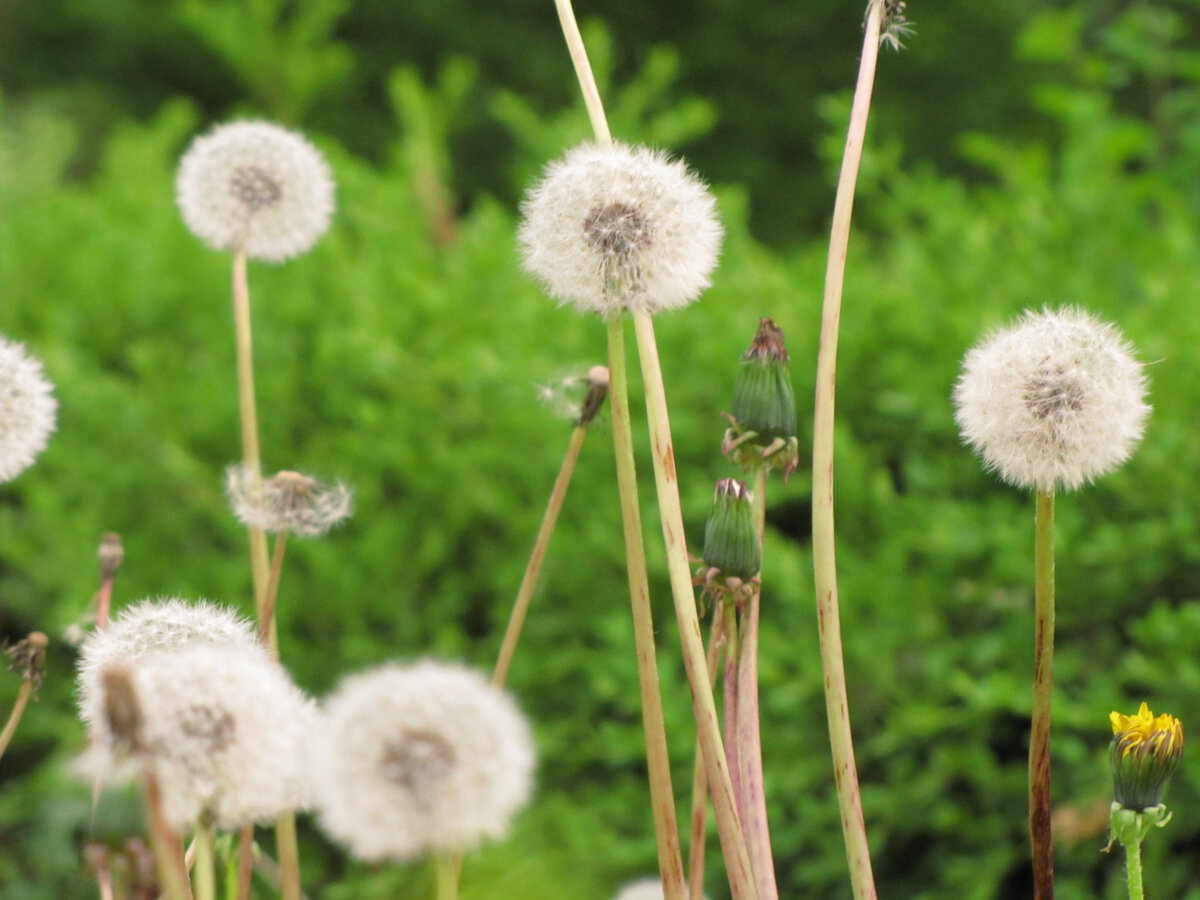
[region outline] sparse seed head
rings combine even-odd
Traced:
[[[472,849],[485,839],[502,837],[514,813],[528,801],[535,755],[527,723],[513,702],[476,672],[456,665],[424,660],[411,666],[387,665],[346,679],[335,694],[326,699],[313,756],[314,800],[323,828],[357,857],[367,861],[412,859],[423,855]]]
[[[1083,311],[1071,308],[1026,313],[1015,326],[995,332],[967,353],[954,393],[957,420],[964,440],[981,455],[986,466],[1011,484],[1050,492],[1057,488],[1072,490],[1127,461],[1142,436],[1150,407],[1145,403],[1146,379],[1142,365],[1133,358],[1131,347],[1115,327],[1101,322]]]
[[[31,465],[45,448],[49,437],[56,428],[57,402],[53,395],[53,385],[46,379],[41,362],[29,355],[23,344],[0,337],[0,482],[9,482]]]
[[[129,666],[140,712],[137,747],[158,777],[166,818],[177,830],[193,826],[204,815],[209,815],[220,829],[233,829],[308,805],[308,749],[315,718],[315,705],[302,694],[279,664],[255,649],[226,645],[193,645],[177,650],[147,654]]]
[[[265,479],[243,465],[230,466],[226,473],[226,488],[234,514],[244,525],[273,533],[283,532],[308,537],[321,536],[352,513],[352,491],[341,483],[327,485],[300,473],[285,470]]]
[[[170,652],[194,645],[225,645],[237,647],[265,656],[266,652],[260,645],[254,625],[231,609],[201,601],[195,604],[174,598],[160,601],[145,600],[123,609],[104,629],[91,632],[83,642],[77,666],[77,679],[80,717],[102,744],[107,740],[107,725],[104,713],[105,693],[103,683],[103,671],[115,664],[131,666],[146,655],[161,651]]]
[[[321,153],[300,135],[271,123],[260,121],[244,121],[225,124],[194,140],[181,160],[176,182],[177,202],[187,227],[204,242],[216,250],[232,251],[243,243],[248,257],[268,262],[280,262],[308,251],[328,229],[334,206],[334,186],[330,170]]]
[[[707,286],[720,249],[722,229],[716,217],[715,202],[705,185],[680,162],[672,162],[661,152],[617,143],[609,148],[584,143],[548,167],[542,180],[529,191],[521,208],[524,216],[519,235],[526,269],[538,279],[550,295],[583,311],[611,316],[633,308],[654,313],[692,303]]]

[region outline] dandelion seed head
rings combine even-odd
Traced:
[[[476,672],[457,665],[424,660],[409,666],[390,664],[347,679],[325,702],[313,754],[313,799],[324,830],[364,861],[412,859],[427,854],[467,850],[506,833],[513,814],[528,801],[535,755],[528,725],[512,701]]]
[[[964,440],[981,455],[986,466],[1010,483],[1049,492],[1057,488],[1073,490],[1127,461],[1142,436],[1150,408],[1145,402],[1146,380],[1142,365],[1133,357],[1131,347],[1116,328],[1069,306],[1061,310],[1027,311],[1015,326],[992,333],[968,353],[954,391],[955,416]]]
[[[582,144],[548,166],[543,178],[529,191],[522,206],[523,220],[519,233],[525,267],[557,299],[582,311],[609,316],[639,308],[652,313],[682,307],[694,301],[709,284],[709,277],[717,262],[723,231],[716,216],[715,201],[705,185],[680,161],[672,161],[662,152],[617,143],[610,147]]]
[[[189,827],[207,813],[221,829],[233,829],[308,805],[308,752],[316,708],[293,683],[279,664],[258,651],[230,645],[192,645],[176,651],[148,653],[130,666],[141,713],[138,747],[157,774],[166,817],[178,830]]]
[[[321,153],[301,135],[265,121],[240,121],[222,125],[193,141],[181,160],[176,183],[177,202],[188,229],[215,250],[233,251],[243,242],[248,257],[268,262],[280,262],[308,251],[327,230],[334,210],[334,185],[331,172]]]
[[[231,609],[203,601],[193,603],[177,598],[162,600],[145,600],[125,608],[103,629],[93,631],[83,640],[77,665],[77,681],[80,717],[102,743],[108,740],[108,726],[104,712],[105,694],[103,680],[104,671],[115,664],[132,665],[145,656],[160,651],[170,652],[194,645],[229,645],[265,656],[253,624]]]
[[[45,448],[49,438],[56,428],[57,402],[53,395],[53,386],[45,376],[41,362],[29,354],[23,344],[0,337],[0,482],[9,482],[30,466]]]
[[[663,900],[665,895],[661,880],[657,877],[636,880],[626,885],[619,890],[614,900]]]
[[[321,536],[352,513],[352,491],[341,483],[328,485],[300,473],[285,470],[265,479],[246,466],[239,464],[230,467],[226,473],[226,489],[235,517],[245,525],[273,533],[287,533],[308,537]]]

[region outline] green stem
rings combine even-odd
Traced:
[[[1140,842],[1132,842],[1125,845],[1127,865],[1127,881],[1129,900],[1144,900],[1143,874]]]
[[[625,540],[628,581],[630,590],[650,785],[661,875],[666,900],[683,900],[685,893],[683,869],[657,667],[653,625],[632,439],[623,318],[608,320],[608,347],[611,378],[611,410],[615,460]]]
[[[575,427],[549,499],[514,605],[494,670],[492,680],[494,686],[503,687],[510,667],[545,556],[574,471],[587,430],[587,423]]]
[[[435,872],[436,890],[436,900],[457,900],[459,889],[459,876],[458,865],[448,856],[439,854],[432,859]]]
[[[1036,500],[1035,527],[1035,656],[1034,690],[1029,761],[1030,827],[1032,846],[1035,900],[1052,900],[1054,893],[1050,790],[1050,740],[1055,618],[1054,493],[1038,490]]]
[[[3,730],[0,734],[0,757],[2,757],[13,737],[32,693],[32,682],[28,679],[23,680],[13,708]]]
[[[694,753],[691,828],[689,851],[689,863],[688,900],[703,900],[708,786],[706,770],[700,745],[697,741]],[[710,678],[710,689],[714,689],[720,654],[725,643],[724,630],[724,619],[720,605],[714,604],[713,620],[706,657],[706,662]]]
[[[686,546],[665,390],[652,319],[647,310],[632,311],[641,363],[660,517],[666,550],[669,576],[680,635],[684,665],[692,695],[698,735],[704,755],[717,825],[734,900],[749,900],[757,896],[722,740],[715,704],[711,692]]]
[[[877,896],[865,828],[849,718],[839,614],[834,521],[834,428],[837,346],[845,270],[855,186],[864,143],[877,58],[884,0],[870,0],[858,78],[834,207],[823,300],[821,332],[816,377],[813,456],[813,557],[820,646],[824,676],[826,706],[840,813],[853,892],[855,900],[873,900]]]
[[[259,628],[260,641],[271,649],[274,654],[278,656],[277,643],[271,639],[276,632],[274,625],[278,592],[287,543],[287,532],[281,532],[276,535],[265,597],[262,606]]]
[[[151,841],[151,847],[155,857],[159,881],[163,896],[168,900],[192,900],[180,838],[165,818],[162,807],[161,793],[157,778],[147,764],[143,772],[143,795]]]
[[[193,877],[195,889],[195,900],[216,900],[215,865],[212,828],[208,825],[202,825],[195,831],[196,847],[196,853],[193,871]]]
[[[554,0],[565,39],[577,77],[596,140],[604,147],[613,144],[603,105],[587,55],[570,0]]]

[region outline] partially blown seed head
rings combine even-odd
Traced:
[[[514,813],[528,801],[535,755],[527,723],[512,701],[475,672],[455,665],[426,660],[410,666],[389,665],[346,679],[336,693],[325,701],[313,759],[314,800],[324,830],[363,860],[406,860],[434,852],[451,852],[475,848],[482,840],[503,836]]]
[[[282,471],[269,478],[263,478],[241,464],[230,467],[226,473],[226,489],[235,515],[244,525],[275,533],[283,532],[310,537],[322,535],[352,513],[352,494],[349,488],[340,483],[326,485],[308,476],[293,471]]]
[[[321,153],[300,135],[269,122],[242,121],[222,125],[193,142],[181,160],[176,183],[177,202],[187,227],[213,249],[231,251],[243,244],[248,257],[268,262],[280,262],[308,251],[328,229],[334,206],[334,186],[330,170]]]
[[[1057,488],[1072,490],[1117,467],[1129,457],[1142,436],[1150,407],[1144,402],[1147,381],[1141,364],[1134,359],[1130,346],[1115,327],[1101,322],[1081,310],[1068,308],[1038,312],[1027,311],[1015,326],[995,332],[967,353],[954,393],[956,416],[964,440],[983,457],[985,465],[1010,483],[1049,492]]]
[[[57,402],[52,394],[53,385],[46,379],[41,362],[28,354],[23,344],[0,337],[0,482],[9,482],[31,465],[45,448],[49,437],[56,428]]]
[[[620,144],[607,147],[584,143],[548,167],[542,180],[529,191],[522,206],[524,218],[519,233],[526,269],[538,279],[552,296],[577,308],[610,316],[632,308],[654,312],[682,307],[694,301],[707,286],[720,249],[722,230],[715,213],[715,202],[707,187],[680,162],[671,162],[664,153]]]
[[[265,656],[253,624],[231,609],[202,601],[195,603],[176,598],[156,601],[145,600],[125,608],[104,629],[91,632],[80,648],[77,679],[80,716],[102,743],[107,739],[107,721],[104,714],[105,694],[103,679],[105,670],[115,664],[131,666],[147,655],[157,652],[172,652],[194,645],[234,646]]]

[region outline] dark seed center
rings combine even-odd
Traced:
[[[387,778],[397,785],[409,791],[416,791],[425,783],[437,780],[451,770],[457,761],[454,749],[441,735],[427,730],[404,731],[384,747],[382,767]]]
[[[1063,365],[1051,368],[1044,368],[1033,374],[1026,382],[1023,397],[1026,406],[1035,418],[1057,422],[1084,408],[1086,393],[1079,377]]]
[[[583,226],[584,238],[589,247],[600,252],[607,258],[624,261],[632,258],[652,242],[648,218],[636,207],[626,203],[612,203],[592,209],[585,218]]]
[[[276,204],[282,199],[282,187],[279,181],[269,172],[261,167],[248,165],[237,167],[230,176],[229,187],[231,193],[249,212],[254,213]]]
[[[180,724],[183,732],[196,747],[206,752],[218,752],[229,746],[233,741],[236,729],[234,719],[228,711],[200,705],[193,705],[183,711]]]

